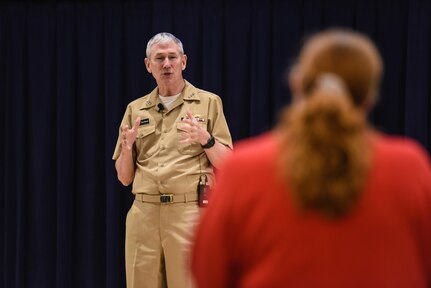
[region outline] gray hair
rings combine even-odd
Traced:
[[[153,36],[148,42],[146,50],[146,57],[149,58],[150,56],[150,50],[153,45],[160,43],[164,43],[173,42],[178,45],[181,54],[184,54],[184,51],[182,42],[176,37],[172,34],[167,32],[162,32]]]

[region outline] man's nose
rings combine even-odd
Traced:
[[[163,65],[164,69],[165,67],[169,67],[170,65],[169,59],[167,56],[163,61]]]

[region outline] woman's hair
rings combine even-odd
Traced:
[[[283,145],[280,159],[284,173],[291,187],[294,196],[301,208],[319,212],[332,218],[344,215],[351,210],[361,194],[370,164],[370,150],[366,139],[367,123],[365,110],[374,103],[382,72],[382,64],[378,51],[368,38],[356,32],[337,29],[332,29],[317,34],[308,40],[301,51],[297,67],[300,78],[302,90],[299,100],[294,102],[283,114],[280,125],[284,132]]]

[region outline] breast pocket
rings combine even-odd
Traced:
[[[152,155],[156,152],[156,140],[155,125],[147,125],[138,128],[137,136],[135,141],[137,152],[139,156],[143,155],[144,157],[148,157]]]
[[[190,155],[197,155],[203,152],[203,148],[201,147],[200,143],[191,143],[193,144],[187,143],[181,143],[180,141],[183,137],[180,135],[185,132],[182,130],[182,126],[186,125],[180,121],[176,123],[177,128],[178,148],[178,149],[181,154]],[[207,130],[207,125],[206,121],[204,122],[199,122],[199,125],[202,129]]]

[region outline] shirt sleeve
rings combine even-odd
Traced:
[[[116,144],[112,158],[113,160],[117,160],[119,157],[121,153],[121,128],[122,126],[127,124],[130,127],[132,127],[131,118],[131,108],[129,105],[126,109],[126,110],[120,125],[119,127],[119,131],[117,140]]]
[[[229,147],[232,149],[233,145],[232,144],[232,140],[231,136],[225,116],[223,110],[223,106],[221,98],[219,96],[215,96],[213,100],[210,103],[209,112],[210,116],[209,131],[215,138],[219,142],[224,145]]]
[[[431,161],[428,154],[422,146],[417,145],[417,159],[418,167],[411,169],[416,177],[415,176],[419,188],[417,201],[419,214],[421,222],[419,226],[423,229],[420,235],[422,235],[421,240],[422,247],[425,249],[423,257],[426,267],[426,271],[428,278],[428,284],[431,285]]]

